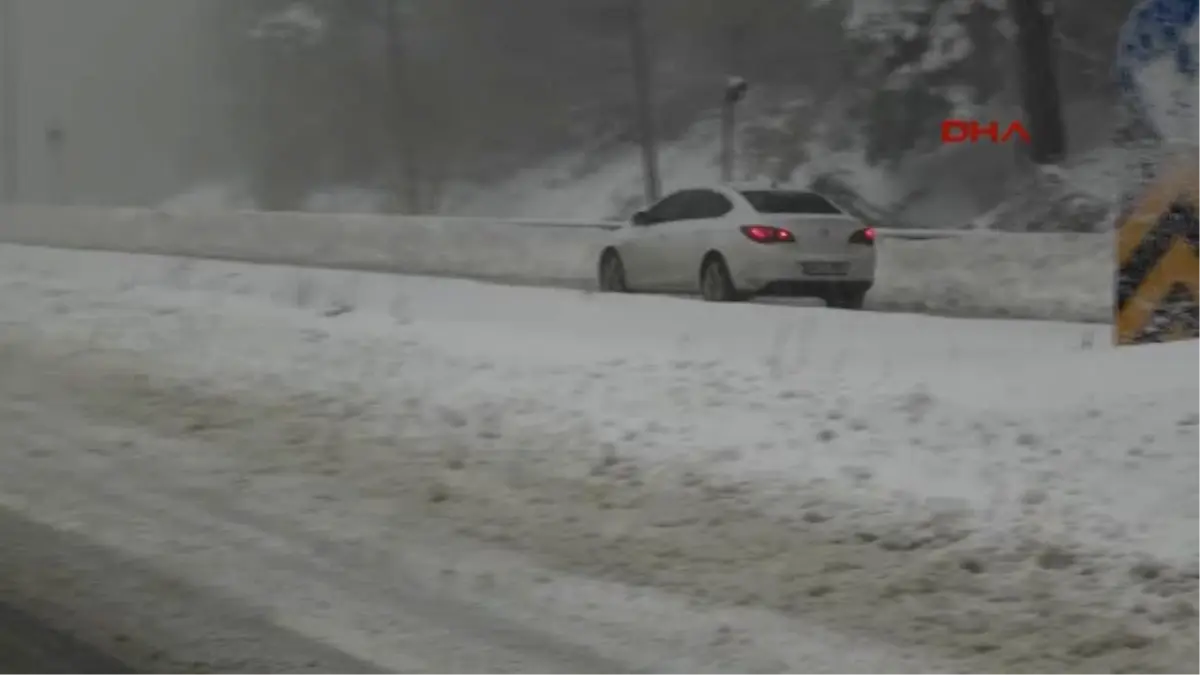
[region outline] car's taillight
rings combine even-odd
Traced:
[[[763,225],[744,225],[739,229],[745,236],[753,241],[760,243],[781,243],[794,242],[795,238],[792,232],[786,229]]]
[[[866,227],[856,231],[849,237],[849,243],[853,244],[874,245],[876,238],[876,230],[872,227]]]

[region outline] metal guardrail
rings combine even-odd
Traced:
[[[910,240],[932,240],[991,234],[991,231],[969,230],[949,230],[892,228],[875,228],[882,238]],[[569,221],[518,219],[502,219],[502,222],[517,226],[563,229],[574,228],[599,229],[610,231],[616,231],[629,226],[625,223],[616,221]],[[468,220],[491,221],[485,218],[447,218],[447,220]]]
[[[629,226],[627,222],[608,220],[577,220],[553,219],[424,215],[420,216],[396,215],[395,219],[412,222],[431,221],[461,224],[473,223],[520,227],[568,230],[574,229],[616,231]],[[56,210],[71,212],[95,210],[132,215],[140,213],[157,213],[164,217],[214,216],[229,212],[198,210],[181,210],[166,208],[124,207],[108,208],[104,207],[60,206],[33,204],[23,204],[15,207],[41,211],[48,214]],[[997,234],[986,230],[950,230],[895,228],[876,228],[882,239],[929,240]],[[340,217],[389,218],[383,214],[329,212],[296,212],[295,215],[307,218]],[[235,211],[232,213],[258,214],[271,213],[282,215],[288,212]]]
[[[922,229],[876,228],[881,238],[915,241],[960,238],[992,233],[986,231],[970,230],[944,230]]]

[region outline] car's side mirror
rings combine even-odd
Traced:
[[[632,225],[637,226],[643,226],[650,225],[653,221],[649,214],[645,211],[639,211],[634,213],[631,220]]]

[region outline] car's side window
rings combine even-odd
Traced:
[[[709,190],[681,190],[664,198],[647,211],[653,223],[661,223],[677,221],[716,218],[726,215],[733,209],[733,203],[720,193]]]
[[[652,224],[664,223],[680,219],[688,198],[688,191],[681,191],[669,195],[647,210],[647,214],[650,218]]]
[[[709,190],[694,190],[689,197],[685,206],[685,216],[681,219],[709,219],[723,217],[732,211],[734,206],[729,199],[717,192]]]

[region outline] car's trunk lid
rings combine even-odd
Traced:
[[[854,218],[843,215],[802,215],[786,216],[777,214],[769,217],[767,224],[788,229],[795,236],[799,253],[805,256],[828,254],[842,256],[853,251],[858,245],[850,244],[850,238],[856,232],[863,229],[863,225]]]

